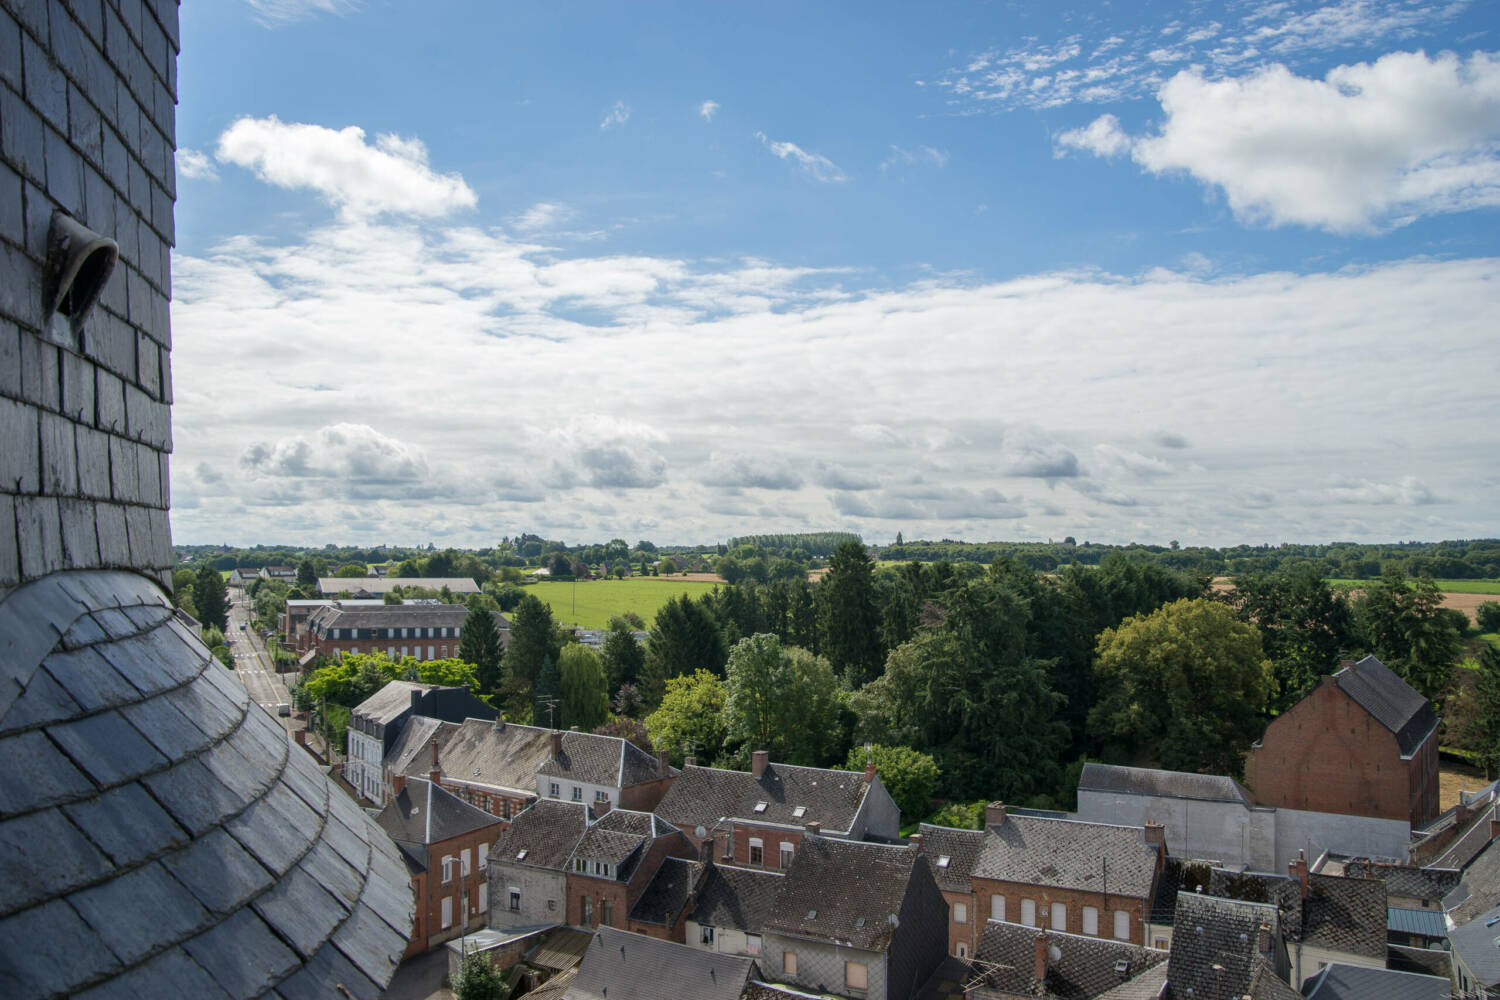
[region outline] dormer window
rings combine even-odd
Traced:
[[[948,868],[951,862],[951,857],[947,855],[940,855],[937,861],[937,867],[940,869],[944,869]]]
[[[757,814],[764,813],[768,807],[768,803],[765,801],[758,801],[752,811]]]

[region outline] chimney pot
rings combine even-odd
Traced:
[[[670,773],[668,754],[665,750],[659,751],[656,756],[657,764],[657,771],[659,775],[665,777]]]
[[[691,754],[684,756],[684,767],[689,767],[696,766],[696,756]]]
[[[1305,852],[1299,849],[1298,857],[1289,864],[1288,869],[1291,876],[1297,878],[1300,883],[1301,894],[1304,899],[1309,895],[1309,875]]]
[[[985,818],[986,826],[997,825],[1003,825],[1006,818],[1006,808],[1003,802],[997,801],[987,805],[985,811]]]
[[[805,823],[805,832],[810,835],[817,836],[821,834],[821,825],[820,821],[812,820]]]
[[[608,798],[600,800],[596,800],[592,805],[592,810],[596,819],[602,818],[610,812],[612,808],[612,803]]]
[[[1269,925],[1263,922],[1259,925],[1257,937],[1257,945],[1259,953],[1263,956],[1268,956],[1271,951],[1271,933]]]
[[[1146,843],[1164,847],[1165,845],[1164,826],[1160,823],[1153,820],[1148,820],[1144,827],[1144,837]]]
[[[765,750],[757,750],[752,753],[752,776],[757,779],[762,777],[769,763],[769,752]]]
[[[873,758],[867,760],[864,773],[864,779],[867,783],[873,781],[877,774],[877,768]]]
[[[910,841],[916,849],[918,853],[922,853],[924,849],[924,844],[923,835],[919,832],[911,836]]]
[[[399,795],[404,790],[406,779],[405,774],[394,774],[392,777],[392,787],[394,795]]]
[[[1049,962],[1049,944],[1047,935],[1044,930],[1036,935],[1035,940],[1034,978],[1040,982],[1046,979]]]
[[[550,735],[551,753],[554,758],[561,755],[563,738],[561,731],[553,730]]]

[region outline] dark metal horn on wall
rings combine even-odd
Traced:
[[[54,211],[50,225],[47,254],[47,304],[49,316],[64,316],[75,329],[82,324],[99,299],[118,259],[118,243],[93,231],[62,211]]]

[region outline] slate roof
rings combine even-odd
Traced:
[[[1436,727],[1438,720],[1428,701],[1374,656],[1370,654],[1352,666],[1339,670],[1333,676],[1340,689],[1395,735],[1402,754],[1409,757]]]
[[[394,775],[425,776],[431,769],[430,744],[435,738],[439,744],[441,762],[442,750],[460,728],[460,724],[417,715],[409,717],[396,739],[388,744],[383,765]]]
[[[680,832],[650,813],[619,809],[613,809],[591,825],[574,848],[574,856],[590,860],[603,861],[616,866],[615,881],[628,881],[654,839]]]
[[[773,908],[777,892],[785,876],[781,874],[718,864],[714,864],[710,868],[700,888],[696,907],[689,918],[698,923],[750,933],[760,933]]]
[[[1394,945],[1387,945],[1387,967],[1394,970],[1419,973],[1447,978],[1452,976],[1452,966],[1450,954],[1447,950],[1431,948],[1422,948]]]
[[[1300,880],[1294,877],[1258,872],[1241,872],[1220,867],[1210,869],[1208,886],[1203,890],[1207,895],[1247,902],[1264,903],[1277,907],[1283,927],[1294,936],[1304,933],[1305,908]]]
[[[1385,881],[1388,895],[1421,899],[1439,902],[1459,883],[1462,873],[1458,870],[1387,863],[1361,858],[1350,858],[1343,863],[1343,873],[1348,877],[1376,878]]]
[[[1040,985],[1034,977],[1037,928],[991,920],[985,924],[975,951],[976,969],[984,971],[985,988],[1003,992],[1065,1000],[1091,1000],[1123,984],[1142,972],[1166,962],[1168,953],[1110,939],[1051,931],[1047,932],[1048,947],[1057,949],[1057,957],[1050,960],[1045,979]],[[1126,963],[1123,971],[1117,971],[1117,964]]]
[[[463,801],[437,784],[423,779],[409,779],[403,789],[380,811],[377,821],[390,837],[397,842],[429,846],[490,827],[499,828],[500,819]]]
[[[170,599],[153,580],[130,572],[58,572],[12,590],[0,602],[0,755],[13,779],[0,784],[0,846],[6,859],[0,907],[0,994],[10,999],[43,996],[250,996],[321,997],[338,982],[356,997],[376,997],[392,975],[406,944],[414,911],[407,870],[395,846],[349,797],[334,791],[311,757],[293,746],[276,720],[252,703],[241,685],[174,616]]]
[[[895,927],[890,918],[897,915],[919,869],[928,869],[926,858],[913,849],[809,836],[803,838],[763,926],[766,932],[840,943],[861,950],[880,952],[890,948]]]
[[[1258,931],[1263,922],[1270,925],[1273,941],[1273,958],[1279,937],[1279,919],[1275,906],[1243,902],[1196,894],[1182,893],[1176,907],[1168,974],[1172,997],[1181,1000],[1186,997],[1242,996],[1250,992],[1257,969],[1264,961],[1258,950]]]
[[[318,588],[322,593],[330,595],[345,592],[353,594],[361,592],[384,595],[397,587],[419,587],[425,589],[440,590],[446,585],[452,594],[467,594],[478,593],[480,589],[471,578],[401,578],[388,577],[360,577],[356,578],[322,577],[318,579]]]
[[[320,628],[351,628],[368,629],[445,627],[462,628],[469,609],[461,604],[407,604],[387,605],[383,603],[367,605],[363,603],[355,605],[337,603],[315,612],[310,624],[315,621]],[[509,624],[502,615],[493,612],[498,628],[509,629]]]
[[[664,859],[630,911],[629,919],[669,927],[682,915],[702,872],[702,863],[694,861],[670,857]]]
[[[1088,762],[1082,770],[1078,789],[1139,795],[1240,803],[1248,807],[1253,804],[1249,792],[1237,782],[1225,776],[1206,775]]]
[[[1449,1000],[1452,994],[1452,984],[1448,979],[1399,971],[1350,965],[1336,962],[1330,964],[1304,985],[1303,996],[1310,1000]]]
[[[478,719],[468,719],[458,725],[441,740],[439,758],[443,773],[452,779],[522,792],[529,795],[536,794],[536,775],[550,753],[550,730],[507,723],[497,726],[495,722]],[[402,765],[402,773],[426,773],[429,759],[418,756]]]
[[[860,772],[769,763],[758,780],[749,772],[687,766],[657,807],[657,813],[680,828],[693,831],[699,825],[710,831],[724,818],[739,819],[746,822],[800,828],[813,821],[820,822],[824,834],[849,833],[869,787]],[[756,806],[763,802],[766,806],[757,813]],[[800,816],[795,813],[800,806],[804,811]]]
[[[526,958],[528,963],[545,969],[564,970],[576,968],[592,939],[592,934],[586,931],[565,927],[559,927],[547,934],[546,938],[527,953]]]
[[[393,680],[351,710],[351,715],[366,718],[375,723],[388,726],[413,709],[412,694],[434,690],[437,685],[399,680]]]
[[[1500,904],[1478,913],[1464,924],[1451,927],[1449,931],[1449,940],[1452,950],[1469,970],[1475,978],[1493,991],[1500,991],[1500,944],[1495,943],[1500,936]],[[1487,926],[1491,920],[1496,920],[1497,924]]]
[[[1467,923],[1500,903],[1500,840],[1496,840],[1483,850],[1470,864],[1464,872],[1459,885],[1444,898],[1443,904],[1448,920],[1455,925]]]
[[[922,823],[918,831],[923,839],[923,850],[927,855],[935,879],[940,889],[955,892],[969,892],[971,888],[971,876],[978,861],[985,839],[985,831],[950,828]]]
[[[1166,961],[1157,964],[1118,986],[1099,995],[1097,1000],[1159,1000],[1166,984],[1168,967]]]
[[[1430,862],[1431,866],[1452,869],[1464,869],[1482,852],[1491,841],[1489,821],[1498,807],[1492,806],[1486,809],[1477,811],[1477,815],[1470,820],[1468,827],[1458,835],[1455,840]]]
[[[1206,890],[1212,878],[1213,862],[1174,858],[1169,856],[1166,861],[1163,870],[1158,876],[1156,891],[1151,902],[1150,921],[1157,924],[1169,924],[1173,922],[1179,892],[1195,892],[1201,887]]]
[[[539,800],[513,818],[508,827],[491,848],[490,857],[492,862],[506,865],[517,864],[556,871],[565,870],[574,850],[587,828],[587,807],[581,804],[546,800]]]
[[[1387,905],[1385,883],[1379,880],[1347,878],[1315,873],[1309,875],[1309,892],[1303,903],[1302,941],[1307,944],[1378,960],[1383,959],[1386,952]]]
[[[549,752],[536,773],[552,777],[559,777],[585,783],[622,787],[629,787],[657,780],[664,776],[659,772],[657,759],[623,738],[570,731],[562,732],[562,753],[554,758]],[[669,766],[667,775],[676,775],[678,770]],[[540,730],[550,737],[550,730]]]
[[[1153,891],[1157,848],[1145,843],[1142,828],[1023,816],[1007,815],[1003,823],[987,826],[974,876],[1033,885],[1104,892],[1150,900]]]
[[[727,955],[605,927],[599,927],[585,953],[572,987],[565,993],[568,1000],[738,1000],[758,968],[751,958]]]

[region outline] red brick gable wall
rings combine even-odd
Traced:
[[[991,896],[998,894],[1006,897],[1005,921],[1020,924],[1022,917],[1022,899],[1032,899],[1036,905],[1036,926],[1051,929],[1050,908],[1055,902],[1066,906],[1066,932],[1083,935],[1083,906],[1094,906],[1099,912],[1097,938],[1114,940],[1114,913],[1123,910],[1129,914],[1129,942],[1138,945],[1145,945],[1145,926],[1148,900],[1134,897],[1040,886],[974,877],[970,880],[974,891],[970,917],[972,922],[977,909],[981,923],[991,917]],[[1049,908],[1048,917],[1042,915],[1044,906]],[[950,938],[953,925],[950,912]]]

